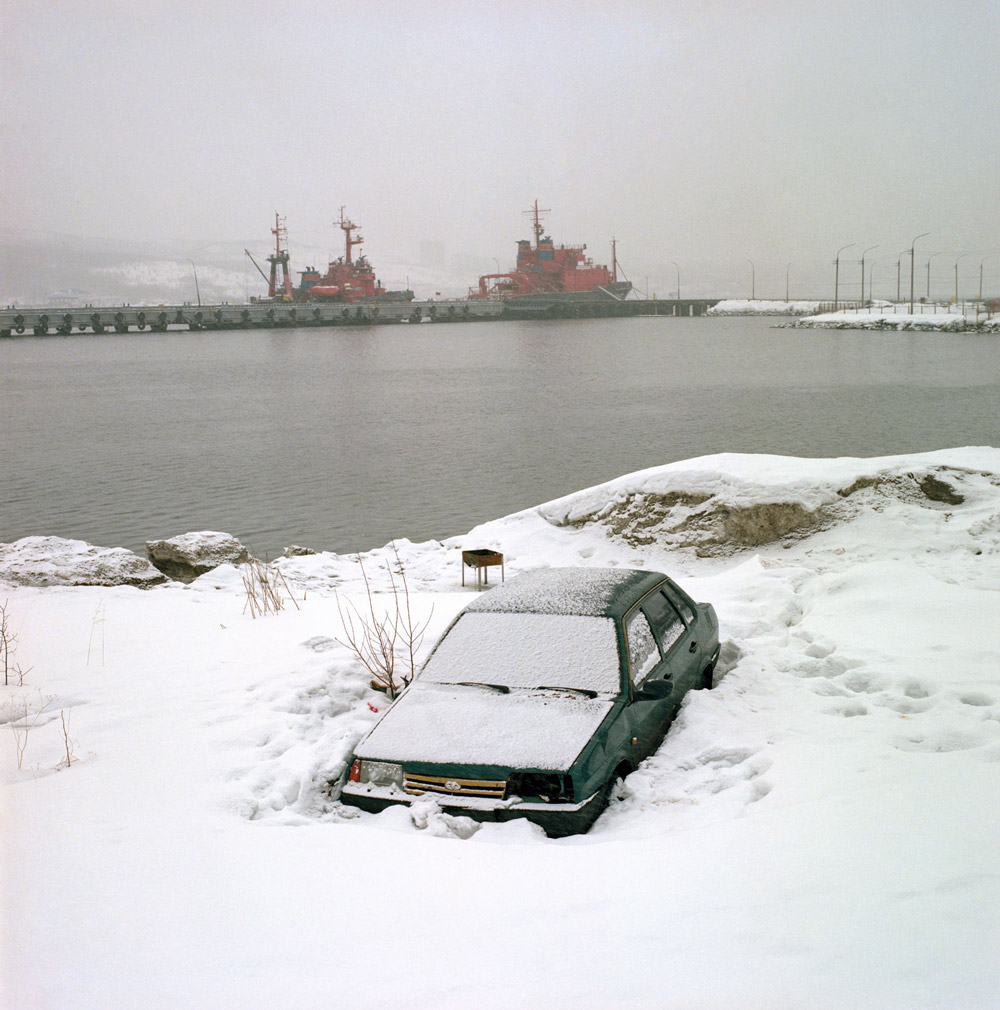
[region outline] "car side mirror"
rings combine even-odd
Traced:
[[[654,701],[663,700],[667,698],[672,694],[674,685],[672,681],[667,679],[655,679],[644,684],[641,689],[636,691],[634,695],[634,700],[649,701]]]

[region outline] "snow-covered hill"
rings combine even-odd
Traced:
[[[956,1008],[984,1010],[1000,1003],[1000,448],[968,448],[892,458],[819,460],[724,454],[654,468],[491,522],[446,543],[398,544],[416,610],[432,622],[422,652],[475,591],[460,585],[459,548],[503,550],[507,577],[542,565],[624,565],[666,571],[719,611],[724,648],[714,690],[693,692],[659,751],[625,781],[590,835],[554,841],[525,823],[482,825],[442,814],[432,802],[372,816],[339,805],[336,784],[355,741],[385,704],[343,645],[337,600],[365,604],[358,559],[326,553],[278,561],[296,599],[277,614],[252,620],[240,571],[224,565],[192,582],[154,587],[0,586],[25,685],[4,687],[5,722],[20,714],[0,751],[5,784],[4,1005],[43,1008],[507,1007]],[[379,601],[387,600],[389,551],[380,548],[362,559]]]
[[[0,231],[0,304],[44,305],[195,303],[199,295],[203,303],[239,303],[266,294],[268,286],[244,252],[247,247],[265,272],[269,269],[266,258],[273,247],[266,228],[256,239],[203,243],[110,241],[49,234],[34,234]],[[422,263],[417,255],[411,260],[398,252],[379,250],[370,255],[379,279],[387,289],[400,290],[409,285],[418,298],[463,297],[480,273],[492,268],[492,261],[457,255],[434,264]],[[324,270],[330,258],[343,254],[343,248],[324,244],[320,232],[290,246],[293,284],[299,284],[298,272],[311,265]]]

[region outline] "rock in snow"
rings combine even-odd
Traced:
[[[249,562],[249,551],[239,540],[227,533],[204,531],[187,533],[170,539],[146,541],[146,553],[153,566],[170,578],[189,583],[198,577],[222,564],[240,565]]]
[[[82,541],[49,536],[32,536],[7,544],[0,544],[0,580],[14,585],[33,586],[105,586],[126,585],[145,588],[165,582],[165,576],[145,560],[125,549],[95,546]]]

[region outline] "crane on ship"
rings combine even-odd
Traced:
[[[275,238],[275,251],[267,257],[270,267],[270,276],[266,274],[248,249],[243,250],[268,285],[268,299],[286,301],[292,300],[293,294],[289,252],[287,246],[287,232],[286,219],[280,217],[276,210],[275,215],[275,226],[271,230]],[[281,277],[280,282],[278,276],[280,270]]]

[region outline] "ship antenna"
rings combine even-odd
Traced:
[[[354,246],[362,244],[364,240],[360,233],[355,239],[351,233],[361,227],[345,218],[344,212],[345,208],[341,205],[339,222],[335,222],[345,233],[345,261],[347,265],[352,265],[352,250]]]
[[[550,212],[550,209],[539,209],[537,200],[536,198],[531,209],[524,212],[526,216],[533,216],[533,229],[535,237],[535,247],[537,250],[542,232],[541,215]]]

